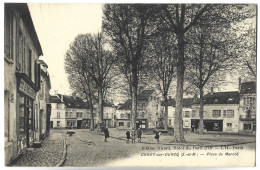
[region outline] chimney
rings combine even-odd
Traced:
[[[213,87],[211,87],[211,93],[209,94],[213,95],[214,91],[213,92]]]
[[[76,99],[76,92],[73,92],[72,95],[73,98]]]
[[[239,77],[238,82],[238,91],[240,94],[241,88],[241,77]]]
[[[61,102],[65,102],[63,100],[63,94],[61,94],[61,99],[60,97]]]

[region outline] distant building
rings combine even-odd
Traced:
[[[103,105],[103,119],[105,123],[107,126],[108,127],[116,127],[116,110],[113,104],[106,102],[104,102]]]
[[[236,90],[232,92],[220,92],[212,93],[214,92],[209,93],[204,96],[204,108],[203,117],[204,129],[207,131],[215,131],[233,133],[238,133],[238,129],[239,111],[238,112],[239,106],[239,94]],[[193,105],[194,114],[194,118],[193,115],[191,121],[191,126],[196,130],[199,126],[199,103]]]
[[[137,119],[136,126],[144,129],[149,128],[155,128],[158,120],[158,117],[160,109],[160,98],[156,92],[155,90],[143,90],[137,97]],[[116,127],[119,129],[125,129],[130,128],[131,124],[131,101],[129,98],[122,106],[118,108],[117,112]]]
[[[78,129],[85,128],[90,128],[91,123],[91,119],[90,108],[87,104],[86,102],[85,102],[74,94],[71,96],[59,94],[55,96],[51,96],[52,111],[50,120],[51,128],[80,128]]]
[[[192,109],[192,105],[194,101],[194,98],[183,98],[183,109],[182,114],[183,124],[183,128],[190,129],[191,127],[191,119],[195,117],[195,110]],[[174,126],[174,121],[175,113],[176,103],[175,99],[169,99],[168,102],[168,127],[173,128]],[[165,112],[165,102],[163,102],[161,103],[162,107],[161,125],[157,127],[163,128],[164,126],[164,118],[163,116]]]
[[[245,82],[240,85],[240,94],[239,111],[240,115],[239,120],[239,133],[246,134],[255,134],[256,132],[256,82],[250,81],[252,82]]]
[[[5,131],[4,135],[5,143],[5,164],[7,164],[24,151],[24,148],[32,147],[37,138],[35,137],[37,133],[35,129],[35,122],[37,122],[37,116],[39,112],[39,105],[38,92],[40,89],[40,73],[39,56],[43,55],[40,43],[37,36],[27,4],[23,3],[5,3],[4,6],[4,121]]]

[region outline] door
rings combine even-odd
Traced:
[[[50,121],[50,128],[53,128],[53,121]]]
[[[82,120],[77,120],[77,128],[80,129],[81,129]]]

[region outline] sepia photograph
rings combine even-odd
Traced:
[[[2,54],[4,54],[3,69],[4,92],[2,105],[3,133],[3,153],[2,162],[5,167],[117,167],[256,167],[256,162],[257,82],[257,21],[258,5],[254,3],[208,3],[150,2],[90,3],[81,1],[80,3],[55,2],[3,2],[3,17],[2,28],[3,35]]]

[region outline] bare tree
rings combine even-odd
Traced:
[[[151,65],[150,69],[152,73],[151,75],[153,79],[156,79],[157,86],[162,94],[165,107],[164,118],[164,129],[168,131],[168,93],[170,86],[172,83],[176,73],[176,62],[177,50],[176,37],[175,37],[170,33],[165,33],[163,34],[158,36],[151,41],[151,46],[149,49],[150,53],[147,53],[150,55],[151,59],[150,65]]]
[[[137,95],[139,78],[138,76],[142,63],[143,52],[146,45],[146,41],[151,31],[149,26],[152,25],[151,20],[154,13],[154,5],[134,4],[106,4],[103,9],[103,24],[102,26],[107,35],[111,38],[112,42],[112,46],[119,56],[118,60],[122,63],[125,68],[125,72],[124,73],[128,79],[127,79],[130,84],[130,90],[132,102],[132,112],[131,127],[136,129],[137,105]]]
[[[71,46],[66,55],[66,58],[76,59],[77,60],[81,70],[81,79],[84,78],[84,83],[86,83],[86,90],[89,94],[90,90],[96,89],[98,98],[98,122],[101,123],[103,122],[103,106],[104,98],[107,88],[109,85],[109,72],[114,62],[113,56],[111,52],[105,49],[106,41],[101,33],[99,33],[96,35],[87,34],[83,35],[78,35]],[[91,95],[88,100],[93,99],[94,95]],[[93,84],[91,84],[94,83],[94,87]]]

